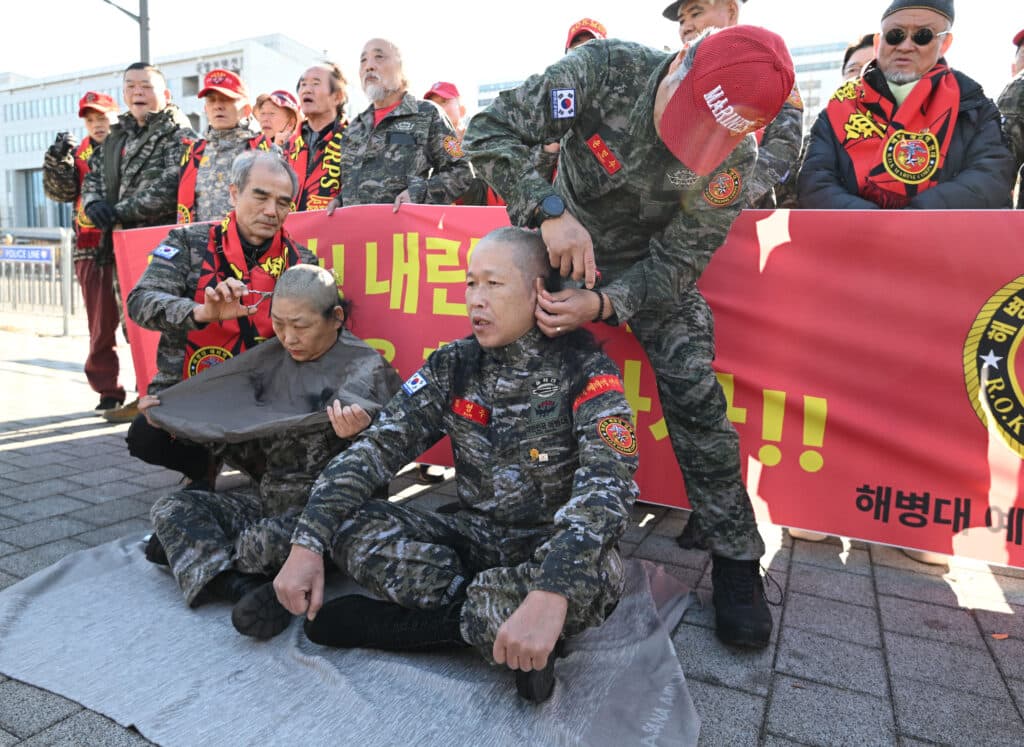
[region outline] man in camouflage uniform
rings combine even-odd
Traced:
[[[636,489],[637,442],[618,370],[584,330],[553,341],[537,329],[534,312],[540,284],[549,273],[545,248],[536,233],[508,226],[490,233],[475,247],[467,273],[467,307],[474,335],[436,350],[354,445],[330,463],[318,480],[293,536],[291,555],[274,583],[282,605],[295,614],[307,614],[306,633],[311,640],[325,645],[410,650],[473,645],[488,659],[516,670],[521,694],[540,701],[550,693],[558,641],[602,622],[621,596],[624,570],[615,545],[626,528]],[[457,477],[458,511],[440,515],[369,499],[399,468],[445,435],[451,436]],[[354,579],[387,601],[347,595],[322,605],[325,552]]]
[[[124,98],[128,111],[121,114],[104,143],[94,154],[82,186],[82,203],[85,214],[102,233],[96,254],[100,261],[113,261],[113,246],[111,232],[115,227],[126,229],[175,223],[178,172],[185,141],[197,137],[184,114],[171,101],[164,75],[155,67],[144,62],[136,62],[124,71]],[[127,422],[137,415],[137,402],[104,413],[104,417],[113,422]],[[120,295],[115,271],[113,281],[120,308]]]
[[[718,635],[729,643],[766,646],[772,626],[756,561],[765,551],[741,476],[737,433],[726,417],[726,403],[712,367],[714,348],[712,315],[695,283],[746,203],[745,192],[757,153],[752,133],[775,116],[792,89],[794,73],[783,43],[774,33],[752,27],[735,27],[707,35],[678,56],[618,40],[591,40],[515,90],[504,92],[471,122],[465,139],[467,152],[494,189],[507,198],[512,223],[540,226],[553,265],[585,282],[588,288],[541,295],[538,319],[544,333],[555,336],[591,321],[628,324],[646,351],[656,375],[664,416],[694,510],[686,529],[689,542],[712,550]],[[528,168],[530,148],[539,142],[561,140],[560,166],[554,186]],[[602,285],[592,289],[599,268]]]
[[[327,211],[330,215],[337,206],[393,202],[396,209],[401,203],[448,204],[467,191],[473,176],[469,161],[463,157],[459,139],[448,120],[433,103],[420,100],[409,94],[399,49],[386,39],[372,39],[365,45],[360,60],[360,76],[363,89],[372,104],[350,124],[342,142],[341,157],[342,184],[340,197],[333,200]]]
[[[101,396],[96,412],[101,413],[120,407],[125,398],[125,391],[118,381],[119,362],[115,348],[115,338],[120,316],[117,299],[114,293],[114,277],[113,256],[97,254],[101,232],[93,225],[82,209],[81,188],[93,154],[110,133],[111,121],[116,115],[117,107],[113,99],[106,94],[89,91],[79,101],[79,115],[83,120],[89,136],[79,144],[69,133],[61,133],[44,157],[43,180],[44,190],[48,197],[59,202],[74,202],[75,251],[73,256],[76,274],[83,296],[89,327],[90,343],[84,369],[89,385]]]
[[[1012,69],[1013,79],[1005,88],[996,103],[1003,117],[1003,128],[1014,159],[1015,171],[1018,175],[1017,194],[1017,209],[1024,209],[1024,190],[1021,186],[1022,166],[1024,166],[1024,29],[1015,34],[1013,41],[1016,48],[1016,54]]]
[[[177,200],[177,223],[182,224],[220,220],[231,210],[228,186],[232,162],[239,153],[259,147],[263,140],[251,115],[251,107],[245,85],[236,73],[223,69],[215,69],[207,73],[197,98],[204,99],[205,111],[209,125],[204,138],[188,143],[181,161]],[[262,149],[269,150],[272,146],[265,144]]]
[[[171,230],[167,238],[153,251],[151,262],[127,298],[128,315],[140,326],[162,332],[157,351],[157,372],[148,386],[148,395],[155,395],[170,386],[236,354],[273,335],[266,298],[285,267],[300,263],[315,263],[315,258],[306,248],[292,242],[282,227],[297,189],[297,178],[280,155],[263,151],[249,151],[237,157],[232,170],[230,190],[234,209],[220,225],[195,224]],[[142,460],[182,472],[191,480],[211,483],[216,474],[216,463],[204,447],[177,439],[148,423],[143,412],[134,419],[126,437],[130,453]],[[142,397],[141,410],[152,400]]]
[[[795,83],[791,94],[779,113],[760,133],[757,162],[745,188],[749,207],[773,209],[776,205],[775,187],[792,184],[796,181],[803,138],[803,102]],[[702,32],[710,28],[724,28],[739,25],[740,7],[747,0],[677,0],[664,9],[663,16],[672,21],[678,21],[680,38],[685,47],[692,43]]]
[[[218,367],[216,377],[191,379],[163,392],[165,404],[146,409],[150,416],[174,432],[202,439],[216,432],[204,422],[195,422],[195,412],[208,406],[211,400],[235,396],[226,390],[246,390],[255,371],[260,371],[264,386],[275,390],[252,392],[264,406],[250,404],[231,414],[233,422],[246,422],[245,429],[224,434],[228,441],[205,442],[217,456],[251,476],[257,487],[223,492],[187,489],[158,500],[150,510],[157,540],[151,542],[146,555],[156,562],[167,561],[189,605],[194,606],[211,597],[234,602],[268,583],[287,557],[296,520],[320,471],[370,422],[370,412],[376,412],[399,388],[401,381],[380,355],[345,329],[345,313],[332,273],[313,265],[298,265],[284,272],[274,290],[272,316],[278,337]],[[262,619],[244,615],[244,603],[232,618],[239,632],[265,638]],[[355,417],[343,422],[333,416],[342,412],[341,401],[367,403],[350,407]],[[312,423],[290,417],[324,409],[329,413]],[[255,438],[232,443],[251,431]]]

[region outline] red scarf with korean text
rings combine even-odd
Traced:
[[[301,130],[289,144],[287,150],[289,161],[300,182],[300,193],[293,211],[321,210],[326,209],[330,201],[339,195],[341,190],[341,143],[348,124],[347,120],[336,120],[333,125],[316,140],[312,154]]]
[[[285,270],[301,261],[295,245],[284,230],[279,231],[252,267],[247,262],[237,228],[236,216],[233,210],[223,221],[210,226],[208,246],[204,255],[194,300],[203,304],[205,289],[216,285],[226,279],[234,278],[244,283],[250,291],[273,291],[277,279]],[[200,329],[193,330],[187,335],[182,379],[187,379],[254,346],[273,335],[269,302],[258,303],[256,313],[251,316],[211,323]],[[259,298],[254,295],[242,298],[242,303],[256,304]]]
[[[204,151],[208,141],[204,139],[189,141],[180,165],[177,199],[177,225],[194,223],[194,217],[197,177],[199,168],[202,164]],[[270,150],[270,142],[262,135],[249,139],[246,150]]]
[[[859,195],[885,208],[905,208],[913,197],[936,184],[945,161],[957,119],[960,101],[959,85],[951,70],[941,62],[923,76],[901,105],[878,91],[863,78],[848,82],[836,91],[826,109],[833,131],[852,161],[857,179]]]
[[[76,248],[78,252],[88,249],[94,249],[98,247],[102,233],[92,222],[85,213],[82,204],[81,188],[79,190],[79,195],[75,202],[74,213],[74,225],[76,233]],[[91,137],[85,137],[74,152],[74,163],[79,186],[81,186],[90,169],[89,162],[95,147]]]

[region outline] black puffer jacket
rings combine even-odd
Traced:
[[[999,111],[978,83],[958,71],[954,71],[961,95],[959,113],[944,165],[939,175],[939,183],[912,198],[907,207],[917,209],[994,209],[1011,207],[1011,194],[1014,175],[1013,159],[1003,136]],[[825,109],[821,112],[811,131],[811,141],[798,178],[799,207],[813,209],[879,209],[878,204],[860,197],[853,163],[834,133]],[[873,61],[864,71],[865,83],[891,98],[884,76]]]

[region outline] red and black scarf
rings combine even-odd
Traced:
[[[194,223],[197,175],[203,160],[203,154],[208,141],[204,139],[189,141],[180,165],[177,200],[177,225]],[[247,150],[270,150],[270,142],[262,134],[250,139],[247,144]]]
[[[250,291],[273,291],[277,279],[285,270],[301,262],[296,246],[284,230],[278,232],[264,252],[251,268],[246,259],[238,232],[234,210],[223,221],[210,227],[208,245],[204,255],[194,301],[203,304],[205,289],[232,277],[244,283]],[[260,303],[252,316],[211,323],[200,329],[193,330],[187,335],[182,379],[187,379],[256,345],[273,335],[269,303]]]
[[[885,208],[903,208],[918,194],[938,183],[955,127],[960,103],[960,89],[954,74],[943,62],[931,69],[915,86],[901,105],[877,90],[863,78],[848,82],[837,90],[830,101],[826,111],[834,132],[853,163],[860,196]]]
[[[336,120],[316,141],[312,153],[306,141],[303,128],[288,145],[287,156],[300,182],[300,193],[293,211],[301,211],[326,209],[330,201],[339,195],[341,190],[341,143],[348,124],[347,120]]]
[[[85,213],[82,204],[81,189],[75,202],[74,213],[74,225],[76,233],[76,250],[96,249],[99,245],[102,233],[92,222]],[[74,164],[79,185],[83,184],[84,180],[90,169],[89,161],[94,151],[95,145],[91,137],[85,137],[74,152]]]

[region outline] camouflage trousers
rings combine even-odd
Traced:
[[[727,408],[725,398],[712,366],[714,355],[714,325],[711,311],[698,289],[691,287],[674,308],[655,313],[641,311],[629,321],[634,335],[644,347],[654,370],[664,417],[675,454],[683,472],[688,498],[694,510],[689,523],[696,523],[694,538],[698,546],[728,558],[748,560],[760,558],[764,553],[764,544],[758,532],[751,502],[741,476],[738,433],[726,417]]]
[[[464,640],[478,649],[489,662],[498,630],[533,589],[547,551],[552,527],[516,529],[496,526],[483,517],[467,512],[436,514],[378,501],[366,504],[341,525],[334,542],[333,556],[338,566],[366,589],[408,608],[433,609],[449,604],[465,581],[469,581],[461,614],[461,630]],[[602,623],[620,597],[624,582],[623,566],[617,550],[609,548],[598,559],[598,580],[594,585],[582,584],[568,592],[568,610],[562,636],[570,636]]]
[[[291,547],[291,536],[302,508],[294,507],[277,516],[265,516],[260,498],[251,492],[242,490],[219,492],[184,490],[157,500],[150,511],[155,532],[166,552],[172,572],[189,605],[193,605],[202,589],[219,573],[231,569],[246,573],[273,575],[283,566]]]

